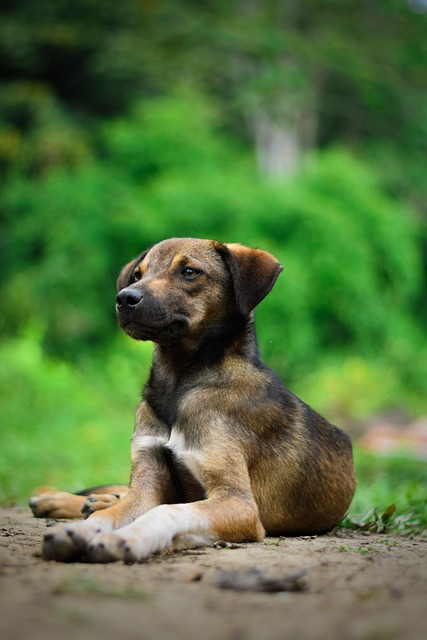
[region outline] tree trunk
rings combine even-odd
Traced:
[[[302,164],[305,151],[313,148],[315,144],[317,125],[317,119],[314,111],[295,115],[292,119],[284,117],[281,121],[274,119],[266,110],[258,109],[256,113],[250,118],[252,131],[255,143],[255,150],[258,169],[261,176],[266,179],[278,179],[290,176],[298,172]]]

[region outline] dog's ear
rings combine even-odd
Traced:
[[[143,261],[149,250],[148,248],[136,258],[124,266],[121,271],[118,278],[117,283],[117,287],[118,291],[120,291],[131,284],[130,277],[133,272],[139,263]]]
[[[269,253],[265,251],[251,248],[238,244],[231,244],[215,243],[215,247],[222,256],[229,268],[233,281],[237,307],[239,312],[246,315],[259,304],[270,291],[274,285],[278,276],[283,269],[279,262]]]

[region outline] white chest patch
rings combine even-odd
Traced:
[[[146,449],[151,447],[160,446],[164,446],[167,440],[165,437],[159,436],[154,436],[141,434],[137,435],[133,435],[131,443],[133,453],[141,449]]]
[[[166,445],[175,455],[179,461],[183,463],[200,483],[203,484],[200,469],[200,463],[204,457],[202,455],[198,450],[189,448],[186,444],[184,436],[176,431],[172,430],[170,437]]]

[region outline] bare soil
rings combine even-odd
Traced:
[[[63,564],[43,561],[39,555],[41,539],[47,522],[33,518],[28,508],[0,508],[0,637],[4,639],[65,640],[69,638],[110,640],[324,640],[420,640],[426,638],[427,584],[427,542],[422,539],[409,539],[387,535],[364,535],[342,530],[326,536],[279,539],[270,537],[262,543],[182,552],[155,557],[145,564],[128,566],[118,563],[103,565],[80,563]],[[218,581],[225,571],[237,571],[245,586],[245,571],[259,567],[263,584],[267,578],[274,587],[275,579],[286,586],[286,576],[294,574],[305,570],[306,574],[298,583],[302,590],[273,592],[241,591],[219,588]],[[246,586],[258,589],[248,580]]]

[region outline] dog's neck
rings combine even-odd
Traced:
[[[156,376],[164,377],[170,380],[174,379],[178,381],[188,373],[194,374],[208,366],[211,367],[221,363],[225,356],[241,357],[251,361],[258,366],[261,362],[255,331],[253,313],[245,317],[235,318],[219,331],[203,336],[198,343],[194,339],[168,345],[155,344],[153,371],[156,371]]]
[[[204,337],[198,344],[193,340],[187,344],[183,341],[168,346],[155,343],[154,360],[149,379],[144,391],[144,398],[150,405],[155,414],[167,425],[172,428],[176,421],[180,395],[178,389],[196,380],[207,372],[212,375],[216,370],[221,377],[222,364],[228,370],[225,361],[231,357],[242,358],[245,362],[252,361],[256,367],[262,365],[257,345],[253,320],[253,315],[243,318],[228,318],[226,325],[221,327],[219,331]]]

